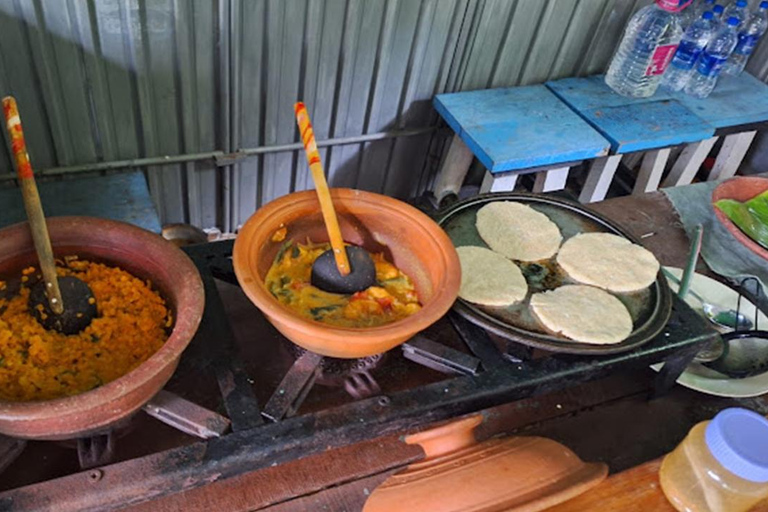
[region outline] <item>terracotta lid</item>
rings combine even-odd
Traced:
[[[425,459],[392,476],[373,492],[364,507],[364,512],[378,512],[404,510],[425,512],[538,511],[570,499],[596,485],[606,477],[608,469],[604,463],[584,463],[571,450],[552,440],[539,437],[509,437],[477,443],[472,432],[482,421],[482,416],[477,415],[407,437],[405,442],[422,446],[426,455]]]

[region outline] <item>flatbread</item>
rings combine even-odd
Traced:
[[[559,228],[545,215],[524,204],[507,201],[500,201],[487,204],[478,210],[477,214],[476,227],[480,236],[491,249],[508,258],[520,261],[537,261],[550,258],[558,252],[562,238]]]
[[[569,276],[578,282],[599,287],[614,292],[623,293],[644,289],[655,281],[660,266],[654,255],[650,251],[622,237],[608,233],[587,233],[574,236],[565,242],[558,253],[556,261]]]
[[[527,283],[520,269],[512,262],[501,255],[483,247],[466,246],[457,248],[462,274],[459,295],[463,299],[473,303],[490,306],[507,306],[523,300],[527,293]]]
[[[535,294],[531,298],[530,302],[533,312],[540,322],[550,331],[566,336],[574,341],[591,344],[613,344],[621,342],[629,336],[633,329],[633,321],[626,307],[614,296],[598,288],[580,285],[566,285],[553,290]]]

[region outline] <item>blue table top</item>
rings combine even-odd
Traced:
[[[601,75],[584,78],[571,78],[549,82],[545,85],[562,100],[570,106],[611,142],[612,153],[623,153],[660,148],[703,140],[714,135],[715,127],[686,108],[674,95],[667,94],[660,88],[654,96],[647,98],[629,98],[613,92],[605,83]]]
[[[707,99],[698,99],[683,93],[674,94],[673,97],[695,114],[706,121],[717,129],[756,123],[768,122],[768,85],[745,72],[739,76],[721,75],[715,89]]]
[[[38,182],[38,187],[45,214],[50,217],[71,215],[99,217],[131,223],[156,233],[161,231],[160,221],[150,197],[145,177],[140,171],[87,178],[71,178],[59,181]],[[26,220],[22,197],[19,189],[15,187],[0,189],[0,228]]]
[[[525,169],[575,161],[606,155],[610,146],[609,142],[564,104],[543,85],[516,88],[494,89],[436,95],[434,99],[435,108],[490,172],[500,172]]]

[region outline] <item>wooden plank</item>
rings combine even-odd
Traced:
[[[516,185],[519,174],[514,172],[498,174],[494,175],[486,170],[481,184],[479,192],[482,193],[492,192],[513,191]]]
[[[605,199],[608,189],[621,159],[621,155],[613,155],[596,159],[592,163],[586,181],[579,197],[579,201],[583,203],[591,203]]]
[[[744,71],[739,77],[724,74],[719,77],[716,89],[705,99],[699,99],[680,92],[672,96],[698,116],[716,128],[720,128],[764,122],[768,121],[768,85]]]
[[[708,181],[729,178],[735,175],[757,132],[755,131],[749,131],[726,136],[723,143],[714,165],[707,178]]]
[[[638,195],[657,190],[666,166],[670,152],[670,148],[660,149],[646,152],[643,158],[639,174],[632,193],[634,195]]]
[[[615,153],[626,153],[660,148],[703,140],[714,136],[715,129],[690,112],[687,108],[673,100],[660,100],[606,107],[578,111],[589,123],[611,142],[611,150]]]
[[[537,193],[541,193],[561,190],[565,188],[569,171],[569,167],[561,167],[545,171],[541,171],[536,174],[535,182],[532,190]]]
[[[435,97],[434,103],[437,110],[491,173],[540,166],[554,166],[559,163],[590,158],[607,154],[607,141],[576,114],[572,111],[542,85],[507,89],[495,89],[439,95]]]
[[[602,108],[638,105],[675,99],[663,89],[659,89],[651,98],[634,98],[620,95],[611,90],[605,83],[603,75],[593,75],[588,77],[568,78],[547,82],[545,85],[562,100],[578,112],[586,112]]]
[[[682,152],[676,161],[667,177],[663,182],[662,187],[670,187],[690,184],[719,137],[712,137],[701,141],[686,145]]]

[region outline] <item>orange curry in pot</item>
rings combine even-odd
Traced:
[[[415,313],[421,309],[418,297],[411,279],[391,263],[386,261],[383,254],[372,254],[376,270],[376,285],[351,295],[328,293],[310,284],[312,265],[319,256],[330,248],[330,244],[296,243],[289,240],[283,244],[266,276],[265,283],[270,292],[277,300],[305,318],[336,326],[357,328],[378,326],[402,319]]]

